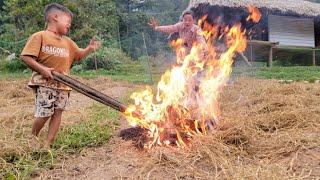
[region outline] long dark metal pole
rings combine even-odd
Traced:
[[[121,112],[123,112],[125,111],[127,107],[123,104],[109,96],[106,95],[82,83],[70,77],[54,71],[52,73],[55,80],[70,87],[75,90],[84,95],[95,100],[112,108]]]

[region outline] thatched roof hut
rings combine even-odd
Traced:
[[[194,11],[197,18],[201,18],[204,14],[208,14],[208,21],[214,22],[217,17],[219,17],[226,24],[232,25],[233,23],[240,22],[243,26],[251,28],[253,26],[247,24],[246,19],[248,16],[247,7],[250,5],[257,7],[261,13],[262,17],[260,23],[254,26],[255,30],[255,34],[251,38],[260,42],[260,44],[266,44],[270,46],[269,61],[270,66],[272,63],[273,49],[284,49],[301,48],[313,51],[312,52],[312,64],[316,64],[315,59],[315,52],[320,45],[320,4],[302,0],[282,0],[284,1],[276,0],[191,0],[187,10],[192,9]]]
[[[255,6],[259,8],[266,8],[273,11],[278,11],[283,13],[284,14],[294,14],[313,17],[318,16],[320,16],[320,4],[302,0],[190,0],[190,3],[189,8],[196,7],[200,4],[208,3],[212,5],[224,6],[233,7],[247,7],[245,6],[251,5]]]

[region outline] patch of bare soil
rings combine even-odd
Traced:
[[[283,84],[276,81],[264,80],[259,80],[251,78],[241,78],[228,84],[221,97],[221,118],[214,132],[210,135],[194,137],[190,147],[183,149],[172,147],[156,147],[152,149],[141,149],[136,146],[137,141],[143,131],[136,129],[129,129],[124,119],[121,119],[121,127],[108,144],[98,148],[86,148],[80,154],[65,157],[62,165],[53,170],[41,173],[40,178],[83,179],[216,179],[292,179],[316,179],[320,177],[320,105],[320,87],[316,84],[298,82],[289,84]],[[75,111],[80,107],[76,105],[71,105]],[[100,89],[107,87],[98,85]],[[115,87],[110,87],[111,91]]]

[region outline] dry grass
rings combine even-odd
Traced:
[[[198,170],[194,171],[192,178],[202,178],[204,179],[213,177],[222,178],[255,178],[264,179],[285,177],[290,178],[315,177],[319,177],[320,157],[320,130],[320,108],[318,104],[320,100],[319,87],[312,84],[299,83],[287,84],[280,84],[274,81],[267,81],[251,79],[241,79],[234,84],[228,87],[222,96],[222,118],[216,132],[209,136],[197,138],[190,151],[192,151],[187,153],[192,158],[176,158],[179,159],[184,159],[185,163],[177,163],[178,165],[183,164]]]
[[[160,147],[149,150],[137,150],[130,141],[117,140],[110,155],[104,154],[112,159],[101,163],[108,167],[94,169],[91,173],[80,177],[87,178],[103,178],[107,174],[114,178],[153,179],[277,179],[317,179],[320,175],[320,109],[319,105],[320,99],[319,86],[315,84],[303,83],[282,84],[275,81],[263,80],[258,80],[251,78],[242,78],[225,88],[221,98],[222,117],[216,130],[210,135],[196,137],[189,148],[183,149]]]
[[[6,80],[1,80],[0,83],[1,88],[0,93],[1,93],[0,100],[0,120],[1,128],[0,132],[1,136],[0,156],[7,152],[17,152],[19,154],[27,149],[28,151],[27,136],[30,132],[31,127],[34,117],[33,118],[34,108],[34,95],[32,90],[26,87],[27,80],[16,80],[8,79]],[[87,119],[87,112],[85,111],[85,107],[77,109],[72,109],[65,115],[65,119],[62,126],[66,126],[68,125],[75,124],[77,121],[71,120],[76,116],[78,121],[84,121]],[[42,133],[43,137],[46,133]]]
[[[32,123],[34,119],[33,115],[34,111],[34,94],[32,90],[27,88],[26,85],[28,80],[24,79],[0,79],[0,171],[0,180],[4,174],[6,178],[24,178],[36,176],[44,169],[50,169],[54,168],[60,164],[60,159],[68,156],[68,152],[77,152],[84,146],[98,146],[106,142],[111,131],[115,124],[112,120],[116,117],[118,117],[118,113],[107,108],[105,106],[94,104],[94,101],[86,97],[75,92],[72,92],[69,105],[63,115],[62,124],[59,133],[63,133],[66,137],[58,137],[57,142],[54,146],[55,148],[52,154],[35,149],[29,145],[29,141]],[[101,77],[92,80],[80,80],[116,98],[126,91],[132,85],[128,83],[110,81],[112,80]],[[40,135],[41,142],[47,135],[47,126]]]
[[[107,145],[97,148],[86,148],[78,154],[62,158],[64,164],[53,167],[55,169],[42,172],[39,178],[61,178],[110,179],[114,178],[151,179],[316,179],[320,177],[320,105],[320,87],[316,84],[312,84],[300,82],[288,84],[284,84],[274,81],[249,78],[239,78],[226,87],[221,97],[221,119],[216,130],[211,135],[195,137],[190,147],[185,149],[180,149],[172,147],[159,147],[149,150],[137,149],[131,141],[126,141],[116,137]],[[18,85],[10,87],[11,81],[0,81],[2,87],[8,87],[10,91],[0,90],[1,127],[0,152],[11,151],[22,153],[27,150],[23,137],[25,133],[29,132],[32,115],[32,93]],[[72,111],[85,120],[87,116],[84,105],[74,106]],[[69,114],[64,122],[71,124],[79,120],[72,120],[76,114]],[[96,80],[88,82],[95,84],[106,79]],[[104,87],[99,85],[99,89]]]

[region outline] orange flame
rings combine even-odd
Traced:
[[[245,32],[241,30],[241,25],[237,24],[231,27],[225,27],[220,38],[224,39],[226,50],[222,51],[218,49],[215,40],[218,36],[218,32],[217,28],[206,21],[207,14],[198,21],[199,26],[204,28],[202,34],[205,38],[207,42],[205,47],[201,44],[194,43],[190,53],[186,55],[186,51],[183,47],[182,40],[173,41],[171,45],[175,48],[177,57],[177,64],[163,74],[157,86],[155,95],[152,88],[148,87],[144,90],[132,94],[131,97],[134,101],[134,104],[129,106],[124,113],[126,118],[131,125],[135,126],[137,125],[149,130],[149,140],[145,145],[148,149],[155,145],[164,145],[175,144],[179,147],[186,147],[190,138],[197,134],[207,134],[207,120],[218,120],[220,115],[219,102],[219,98],[222,88],[225,86],[232,71],[233,58],[236,52],[242,52],[246,49],[247,43]]]
[[[251,20],[255,23],[258,23],[259,22],[261,18],[261,14],[258,8],[255,7],[251,5],[250,4],[247,8],[250,14],[250,15],[247,19],[247,21]]]

